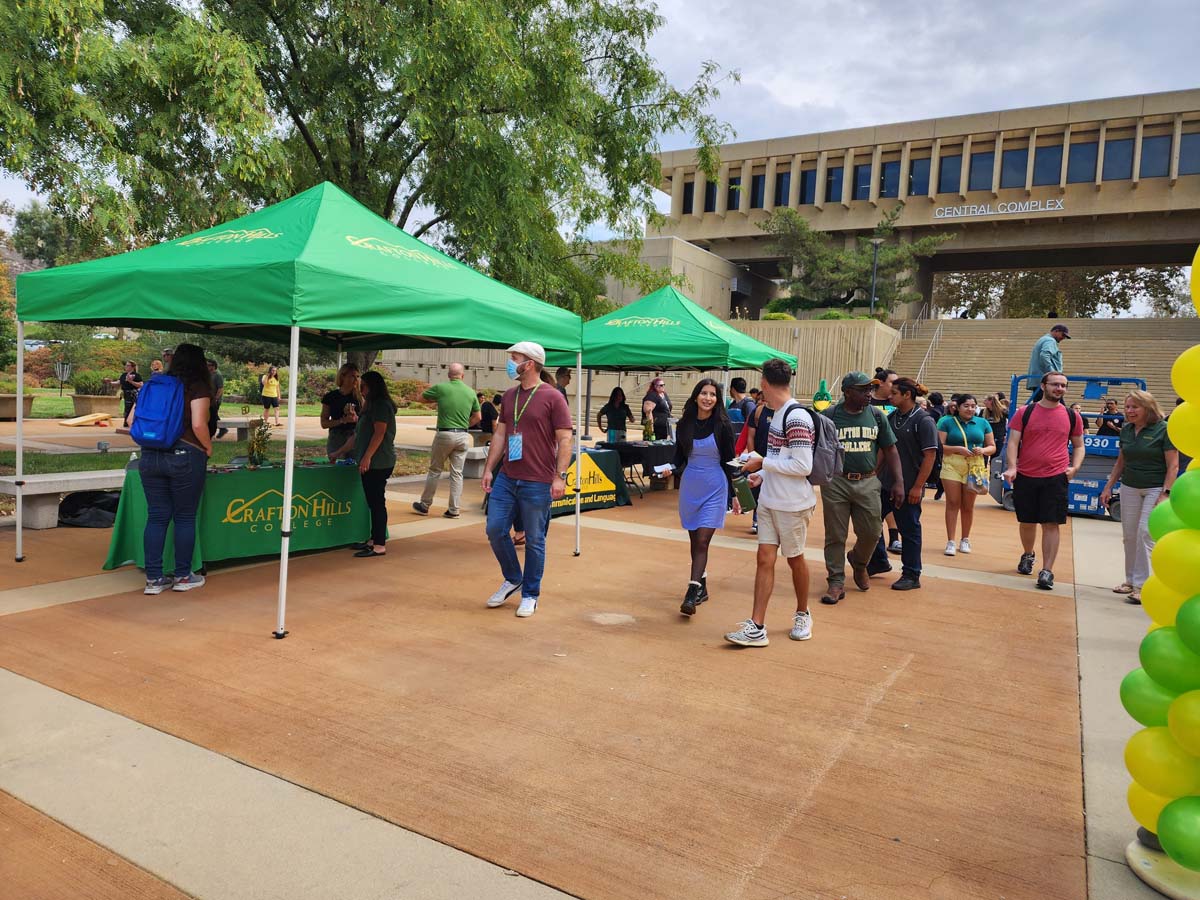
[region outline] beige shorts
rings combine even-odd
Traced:
[[[943,482],[949,481],[965,484],[968,472],[968,458],[960,455],[944,454],[941,472],[941,478]]]
[[[790,559],[803,554],[806,541],[808,524],[814,513],[816,506],[794,512],[777,510],[762,506],[758,506],[758,545],[777,545],[785,557]]]

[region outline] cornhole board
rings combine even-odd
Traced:
[[[62,426],[72,427],[87,426],[94,426],[103,423],[105,428],[112,419],[111,414],[101,414],[91,414],[64,420],[58,422]]]

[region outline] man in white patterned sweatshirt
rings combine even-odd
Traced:
[[[807,528],[816,507],[816,493],[808,480],[813,464],[814,424],[810,415],[790,395],[791,368],[784,360],[775,358],[764,363],[761,388],[763,400],[775,412],[770,424],[767,457],[749,459],[744,468],[753,486],[761,486],[758,510],[758,552],[752,615],[738,630],[725,635],[727,641],[742,646],[766,646],[769,642],[765,628],[765,614],[774,585],[776,558],[781,549],[790,567],[797,605],[789,637],[794,640],[808,640],[811,636],[811,616],[808,609],[809,574],[804,556]]]

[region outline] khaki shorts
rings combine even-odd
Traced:
[[[785,557],[789,559],[803,555],[807,534],[808,524],[814,513],[816,506],[794,512],[777,510],[759,505],[758,510],[758,545],[777,545]]]

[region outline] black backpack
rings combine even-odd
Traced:
[[[1023,444],[1023,437],[1029,423],[1035,403],[1028,403],[1022,413],[1021,442]],[[1071,437],[1074,431],[1076,424],[1076,413],[1070,407],[1066,407],[1069,420],[1069,426],[1067,443],[1070,443]],[[1019,457],[1021,446],[1019,442],[1017,452]]]

